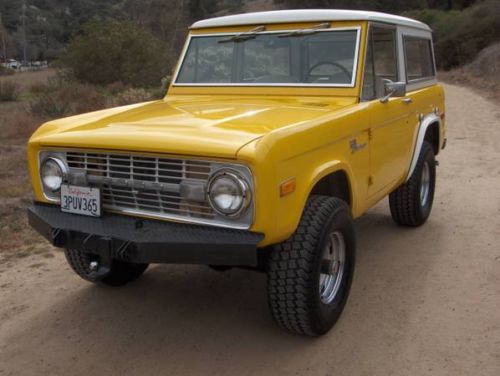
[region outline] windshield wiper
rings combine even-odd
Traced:
[[[294,37],[298,36],[311,35],[316,33],[324,29],[327,29],[331,27],[330,23],[323,23],[308,28],[295,30],[278,36],[279,38]]]
[[[239,42],[248,40],[253,39],[260,33],[265,31],[266,27],[262,25],[255,28],[247,32],[240,33],[230,37],[226,39],[221,40],[217,43]]]

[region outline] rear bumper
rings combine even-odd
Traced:
[[[87,253],[96,254],[105,259],[115,259],[135,263],[164,263],[242,266],[257,266],[258,260],[257,244],[264,238],[263,234],[247,231],[176,223],[130,217],[121,215],[105,213],[100,219],[61,212],[58,206],[35,203],[28,210],[29,224],[56,247],[77,249]]]

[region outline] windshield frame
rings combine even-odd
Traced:
[[[233,36],[239,34],[238,32],[204,33],[189,34],[174,74],[171,85],[175,87],[286,87],[309,88],[356,88],[359,64],[362,30],[361,26],[344,26],[342,27],[332,27],[328,29],[318,30],[314,34],[341,31],[356,31],[356,39],[351,83],[347,84],[333,83],[324,84],[318,83],[181,83],[177,82],[180,73],[185,62],[186,56],[193,38]],[[259,32],[257,35],[272,34],[284,34],[296,31],[299,29],[284,29],[280,30],[275,30]]]

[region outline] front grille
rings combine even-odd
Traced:
[[[66,152],[66,160],[72,173],[85,172],[89,183],[101,186],[103,207],[107,209],[122,211],[132,211],[146,214],[191,217],[205,219],[212,219],[216,214],[206,201],[204,197],[197,201],[186,201],[181,195],[181,183],[188,182],[200,186],[206,185],[211,172],[211,163],[203,161],[132,155],[77,152]]]

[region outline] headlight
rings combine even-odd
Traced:
[[[59,190],[63,181],[67,174],[67,170],[65,165],[62,161],[58,159],[53,157],[49,157],[42,164],[40,173],[43,184],[46,189],[51,192],[55,192]]]
[[[209,201],[214,210],[223,215],[230,216],[237,216],[242,213],[247,209],[251,199],[248,184],[244,178],[240,176],[237,172],[228,170],[220,171],[211,177],[208,187],[208,193]]]

